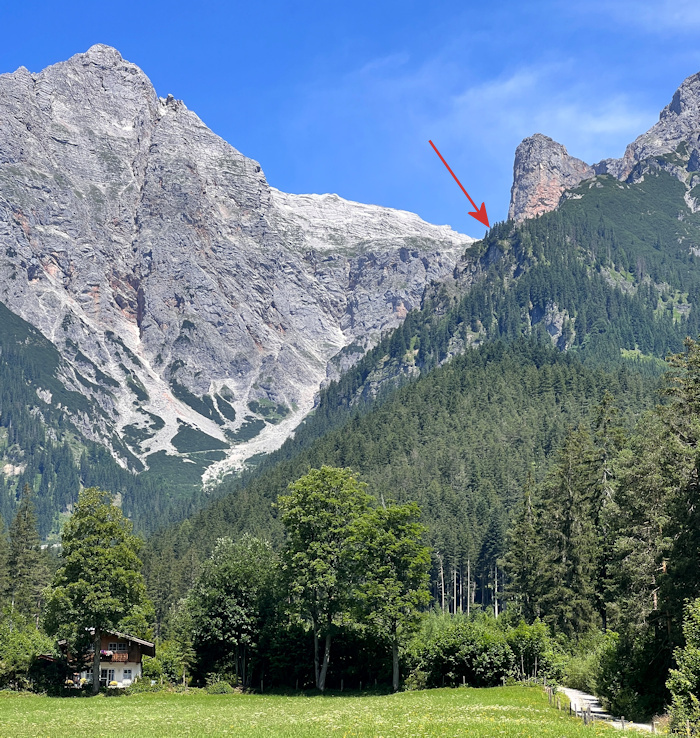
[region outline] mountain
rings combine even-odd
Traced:
[[[653,160],[685,185],[687,206],[694,212],[698,209],[700,171],[700,72],[687,78],[675,92],[671,101],[660,113],[659,120],[652,128],[626,147],[623,157],[616,159],[606,159],[592,166],[570,156],[564,146],[539,133],[525,139],[515,151],[514,174],[508,218],[518,222],[556,209],[564,192],[597,175],[608,174],[621,182],[634,183],[643,181],[646,170],[645,162]]]
[[[111,47],[99,45],[34,75],[23,68],[0,78],[0,301],[44,335],[58,350],[62,362],[57,377],[66,391],[82,394],[88,410],[65,409],[79,436],[107,447],[128,469],[168,468],[178,456],[202,471],[214,461],[229,469],[251,455],[278,447],[313,406],[318,387],[341,366],[351,364],[418,306],[429,283],[450,276],[460,255],[474,240],[445,226],[432,226],[411,213],[349,202],[334,195],[290,195],[270,187],[260,167],[209,130],[196,115],[171,96],[159,98],[145,74]],[[51,390],[38,386],[39,402],[52,403]],[[331,362],[345,348],[341,364]]]

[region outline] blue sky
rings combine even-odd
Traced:
[[[0,73],[24,66],[35,72],[99,42],[113,45],[148,74],[160,95],[174,94],[237,149],[260,162],[271,185],[290,192],[334,192],[346,198],[415,211],[430,222],[445,223],[474,236],[483,236],[483,228],[467,214],[469,204],[427,143],[432,138],[477,204],[484,200],[492,223],[506,217],[515,148],[522,138],[540,131],[563,143],[572,154],[591,162],[623,153],[625,145],[651,126],[684,78],[700,70],[700,4],[695,0],[598,0],[470,1],[277,2],[159,1],[75,2],[25,0],[1,3]]]

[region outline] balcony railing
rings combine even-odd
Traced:
[[[129,662],[129,652],[100,652],[100,661],[105,662]]]

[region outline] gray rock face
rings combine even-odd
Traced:
[[[514,181],[511,191],[511,199],[508,217],[519,222],[527,218],[531,218],[554,209],[558,204],[562,194],[565,190],[575,186],[585,179],[594,175],[593,168],[582,161],[569,155],[565,147],[548,137],[538,133],[523,140],[516,150],[514,166]]]
[[[398,325],[409,309],[419,306],[425,285],[451,273],[459,256],[473,240],[444,226],[431,226],[412,214],[345,201],[336,196],[287,195],[270,188],[260,166],[214,134],[180,100],[158,98],[147,76],[110,47],[99,45],[34,75],[22,68],[0,79],[0,300],[52,340],[67,360],[64,382],[96,398],[108,418],[81,420],[84,431],[106,442],[116,428],[142,460],[155,451],[175,452],[171,441],[184,422],[218,440],[234,444],[231,463],[279,445],[312,406],[330,359],[349,343],[369,347],[383,331]],[[250,427],[263,429],[250,441]]]
[[[658,123],[627,146],[623,158],[607,159],[591,166],[567,155],[566,148],[539,133],[523,141],[516,150],[509,216],[517,222],[557,208],[563,192],[598,174],[609,174],[622,181],[636,182],[644,173],[642,163],[657,158],[656,164],[670,172],[688,186],[688,192],[700,182],[700,175],[692,175],[700,169],[700,72],[686,79],[674,94],[670,103],[661,111]],[[696,198],[687,197],[688,205],[696,209]]]

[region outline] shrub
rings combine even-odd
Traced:
[[[143,656],[142,665],[142,674],[144,678],[149,679],[160,680],[163,675],[163,665],[160,659],[156,657]]]
[[[206,691],[209,694],[231,694],[235,692],[234,688],[227,682],[223,681],[219,681],[208,685],[207,684]]]
[[[428,685],[428,673],[418,668],[416,668],[406,677],[404,687],[406,690],[411,691],[426,689]]]
[[[410,644],[405,657],[412,683],[422,678],[421,672],[425,672],[425,682],[427,687],[456,686],[464,682],[471,686],[493,686],[501,683],[502,679],[514,673],[515,657],[505,635],[496,625],[497,621],[484,618],[477,620],[469,620],[465,617],[442,618],[434,616],[428,619],[427,626]]]
[[[566,686],[588,692],[597,694],[598,688],[597,680],[602,654],[608,646],[609,636],[599,632],[595,632],[579,641],[576,645],[575,650],[569,654],[564,667],[563,681]]]
[[[667,654],[659,637],[651,630],[632,638],[608,632],[605,636],[595,673],[596,694],[600,697],[605,707],[615,714],[624,715],[636,721],[644,720],[655,713],[662,712],[667,693],[660,679],[668,670]]]
[[[164,686],[158,682],[152,685],[150,679],[142,678],[135,681],[123,690],[125,694],[130,695],[154,692],[160,692],[168,689],[168,685]]]
[[[546,624],[537,619],[532,625],[527,625],[524,621],[520,621],[516,627],[509,627],[506,631],[506,637],[515,659],[515,666],[521,679],[529,677],[541,678],[545,677],[551,682],[560,682],[564,674],[564,656],[552,637]]]

